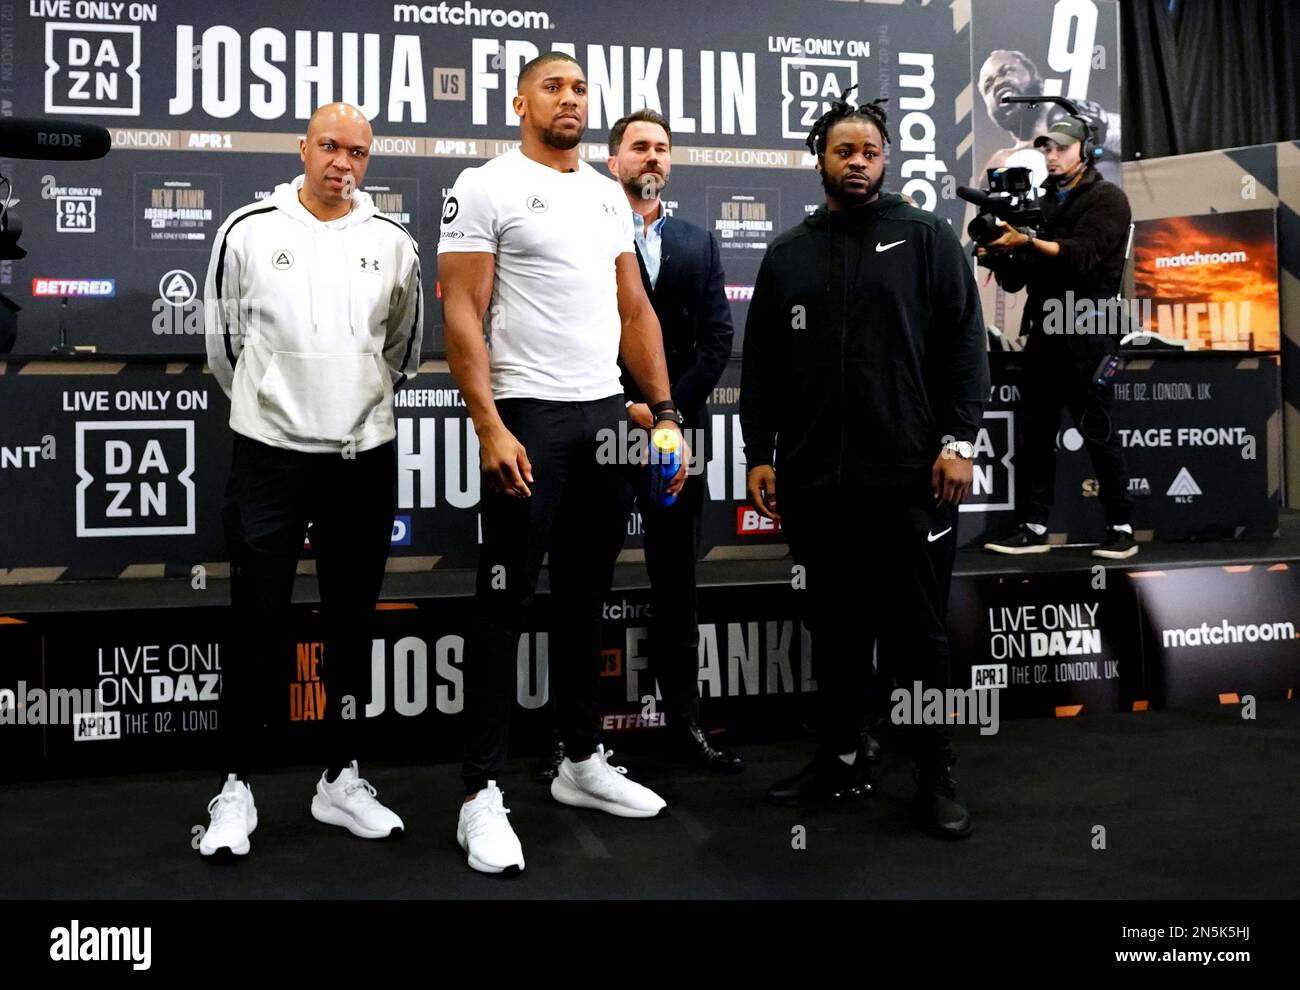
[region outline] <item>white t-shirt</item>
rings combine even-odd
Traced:
[[[484,319],[494,399],[529,398],[562,401],[587,401],[621,393],[618,359],[621,331],[614,260],[619,254],[635,252],[632,211],[620,186],[582,161],[575,172],[564,173],[530,159],[515,149],[483,165],[462,171],[444,205],[438,253],[487,252],[496,255],[493,297]]]

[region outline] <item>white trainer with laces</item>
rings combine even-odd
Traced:
[[[210,823],[198,845],[201,855],[208,857],[218,854],[240,856],[248,855],[251,847],[249,836],[257,828],[257,813],[250,786],[239,780],[234,774],[230,774],[220,793],[208,805]]]
[[[311,804],[311,814],[318,821],[347,828],[351,833],[362,838],[377,839],[400,836],[405,831],[402,819],[376,799],[376,789],[360,776],[357,762],[353,761],[339,775],[333,783],[326,782],[327,773],[323,773],[316,786],[316,792]]]
[[[469,865],[475,870],[496,875],[509,870],[523,871],[524,860],[520,843],[507,818],[510,812],[503,804],[503,793],[491,779],[485,788],[481,789],[472,801],[461,803],[457,828],[457,842],[467,852]]]
[[[614,754],[599,744],[596,752],[588,759],[575,763],[566,757],[551,784],[551,794],[559,802],[571,806],[598,809],[620,817],[639,818],[654,817],[666,806],[666,802],[651,790],[628,779],[626,767],[609,765],[608,758]]]

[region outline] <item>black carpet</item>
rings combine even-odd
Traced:
[[[804,764],[811,744],[803,740],[741,747],[750,767],[735,778],[675,768],[640,739],[614,757],[670,804],[656,820],[626,820],[557,805],[531,777],[531,760],[516,759],[501,782],[528,868],[517,878],[491,878],[471,872],[453,838],[460,789],[456,766],[362,765],[383,800],[406,818],[407,836],[395,842],[369,842],[311,820],[308,808],[319,766],[273,771],[253,778],[260,819],[250,856],[227,866],[204,861],[190,844],[192,827],[207,824],[206,804],[216,791],[213,775],[189,773],[0,784],[0,897],[55,898],[834,898],[1021,897],[1070,898],[1286,898],[1300,893],[1296,841],[1300,810],[1300,705],[1279,702],[1244,721],[1235,707],[1211,712],[1154,712],[1006,722],[996,736],[958,735],[958,777],[975,819],[975,836],[950,844],[917,834],[904,818],[912,778],[906,761],[886,755],[876,797],[843,809],[780,810],[762,802],[766,785]],[[806,829],[806,850],[791,848],[795,825]],[[1097,825],[1105,828],[1105,849],[1093,849]]]

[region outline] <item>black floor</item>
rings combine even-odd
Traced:
[[[369,842],[312,821],[307,810],[318,766],[268,772],[253,780],[261,820],[249,858],[224,867],[204,860],[190,845],[192,827],[207,824],[206,803],[216,790],[211,776],[189,773],[0,784],[0,897],[181,898],[902,898],[957,897],[1131,898],[1290,898],[1300,893],[1297,836],[1300,832],[1300,704],[1279,703],[1244,721],[1235,708],[1211,712],[1154,712],[1006,722],[996,736],[960,735],[958,776],[976,821],[976,835],[962,843],[942,843],[913,832],[903,815],[912,780],[906,764],[887,756],[877,796],[848,810],[785,810],[763,804],[768,783],[801,767],[809,750],[803,741],[748,746],[749,770],[734,778],[676,770],[647,751],[614,755],[670,803],[656,820],[626,820],[557,805],[530,776],[528,760],[514,760],[502,784],[529,865],[517,879],[490,878],[471,872],[453,838],[460,793],[455,767],[363,766],[382,798],[405,817],[408,833],[400,842]],[[794,826],[806,829],[806,850],[791,848]],[[1105,829],[1105,849],[1093,849],[1097,825]]]

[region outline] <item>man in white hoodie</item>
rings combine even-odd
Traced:
[[[422,331],[421,274],[417,246],[404,227],[380,214],[361,187],[373,137],[362,111],[342,103],[319,107],[299,143],[304,175],[277,187],[271,198],[235,210],[218,231],[205,285],[208,366],[230,399],[235,451],[222,514],[230,553],[235,643],[223,672],[227,751],[219,793],[208,806],[212,821],[198,845],[202,855],[247,855],[258,816],[248,783],[258,729],[270,703],[279,702],[289,657],[285,628],[298,561],[306,535],[316,556],[325,647],[319,675],[326,686],[329,767],[317,783],[310,810],[316,819],[369,839],[401,835],[403,820],[376,800],[374,788],[358,774],[356,738],[369,655],[369,626],[381,586],[392,533],[396,468],[393,392],[417,372]]]

